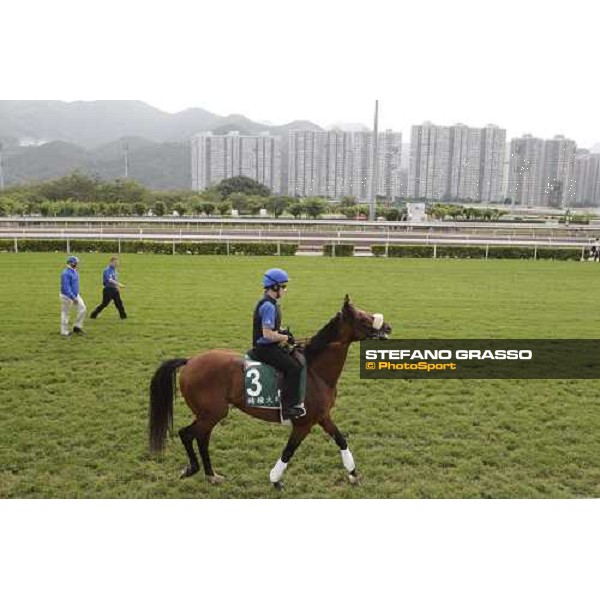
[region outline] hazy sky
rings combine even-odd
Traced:
[[[0,8],[1,36],[0,98],[5,99],[55,99],[59,100],[138,99],[170,112],[198,106],[219,114],[241,113],[255,120],[268,120],[277,124],[303,118],[325,126],[338,121],[372,123],[374,98],[381,101],[381,126],[401,130],[408,142],[410,126],[428,119],[443,126],[463,122],[474,127],[494,123],[507,129],[509,137],[527,132],[544,138],[563,133],[585,147],[600,142],[600,56],[599,21],[595,2],[578,0],[534,2],[527,0],[417,0],[410,2],[305,0],[301,2],[246,0],[144,2],[121,0],[54,1],[6,0]]]

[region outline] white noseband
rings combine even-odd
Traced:
[[[374,315],[373,313],[373,321],[372,328],[376,330],[380,330],[384,322],[383,314],[379,313],[375,313]]]

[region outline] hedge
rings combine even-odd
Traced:
[[[486,248],[479,246],[437,246],[436,251],[436,256],[439,258],[486,258]]]
[[[354,255],[354,245],[348,244],[327,244],[323,246],[323,256],[349,257]]]
[[[513,246],[489,246],[488,258],[493,259],[495,258],[500,259],[533,259],[535,251],[533,247]]]
[[[133,241],[121,241],[120,246],[121,253],[175,254],[212,255],[228,255],[270,256],[277,255],[279,249],[280,254],[286,256],[294,256],[297,250],[298,244],[278,243],[232,243],[228,244],[224,242],[171,242],[137,240]],[[112,240],[70,240],[68,252],[66,240],[37,240],[17,239],[18,252],[46,252],[79,253],[91,252],[112,253],[119,253],[119,242]],[[0,241],[0,251],[14,252],[14,239]]]
[[[390,245],[388,248],[388,256],[393,257],[429,258],[433,257],[433,246],[429,246],[423,245],[424,246],[408,245],[404,246],[396,245]],[[371,247],[372,253],[376,256],[384,256],[385,254],[386,246],[378,245]]]
[[[544,247],[537,249],[537,258],[540,259],[569,260],[574,260],[578,261],[581,260],[582,253],[580,249],[576,248],[548,248]]]
[[[534,247],[511,246],[488,246],[488,259],[532,259],[537,255],[537,259],[572,260],[581,260],[581,248],[564,248],[538,247],[536,252]],[[486,248],[482,246],[448,246],[436,245],[436,258],[485,258]],[[405,246],[389,245],[388,250],[388,257],[432,258],[434,254],[434,247],[430,245],[416,246]],[[370,248],[374,256],[385,256],[386,247],[382,245],[375,245]]]

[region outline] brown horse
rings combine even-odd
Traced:
[[[190,359],[177,358],[166,361],[156,370],[151,382],[149,437],[151,453],[164,450],[167,431],[172,425],[176,370],[181,367],[180,390],[196,418],[192,424],[179,430],[179,435],[189,458],[189,465],[181,472],[181,477],[190,477],[199,471],[199,463],[192,444],[196,438],[207,480],[215,485],[224,479],[213,470],[209,454],[209,441],[213,427],[227,415],[231,405],[253,417],[279,423],[279,411],[258,407],[247,407],[244,401],[243,357],[237,352],[226,350],[211,350]],[[308,367],[305,403],[306,415],[293,421],[291,434],[281,456],[270,473],[270,480],[278,490],[282,487],[281,479],[291,457],[314,425],[319,424],[335,441],[341,451],[342,461],[352,483],[359,483],[359,478],[353,458],[345,439],[336,426],[330,414],[336,400],[337,384],[346,360],[350,343],[361,340],[387,337],[392,328],[383,321],[382,315],[372,314],[354,307],[346,295],[341,311],[305,344],[304,351]]]

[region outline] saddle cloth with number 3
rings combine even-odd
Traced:
[[[252,407],[279,409],[281,408],[281,389],[283,381],[283,374],[270,365],[255,360],[247,354],[243,356],[244,382],[244,388],[245,402],[247,406]],[[307,373],[306,362],[303,355],[299,354],[300,360],[303,367],[301,376],[300,389],[300,401],[303,402],[305,397]]]

